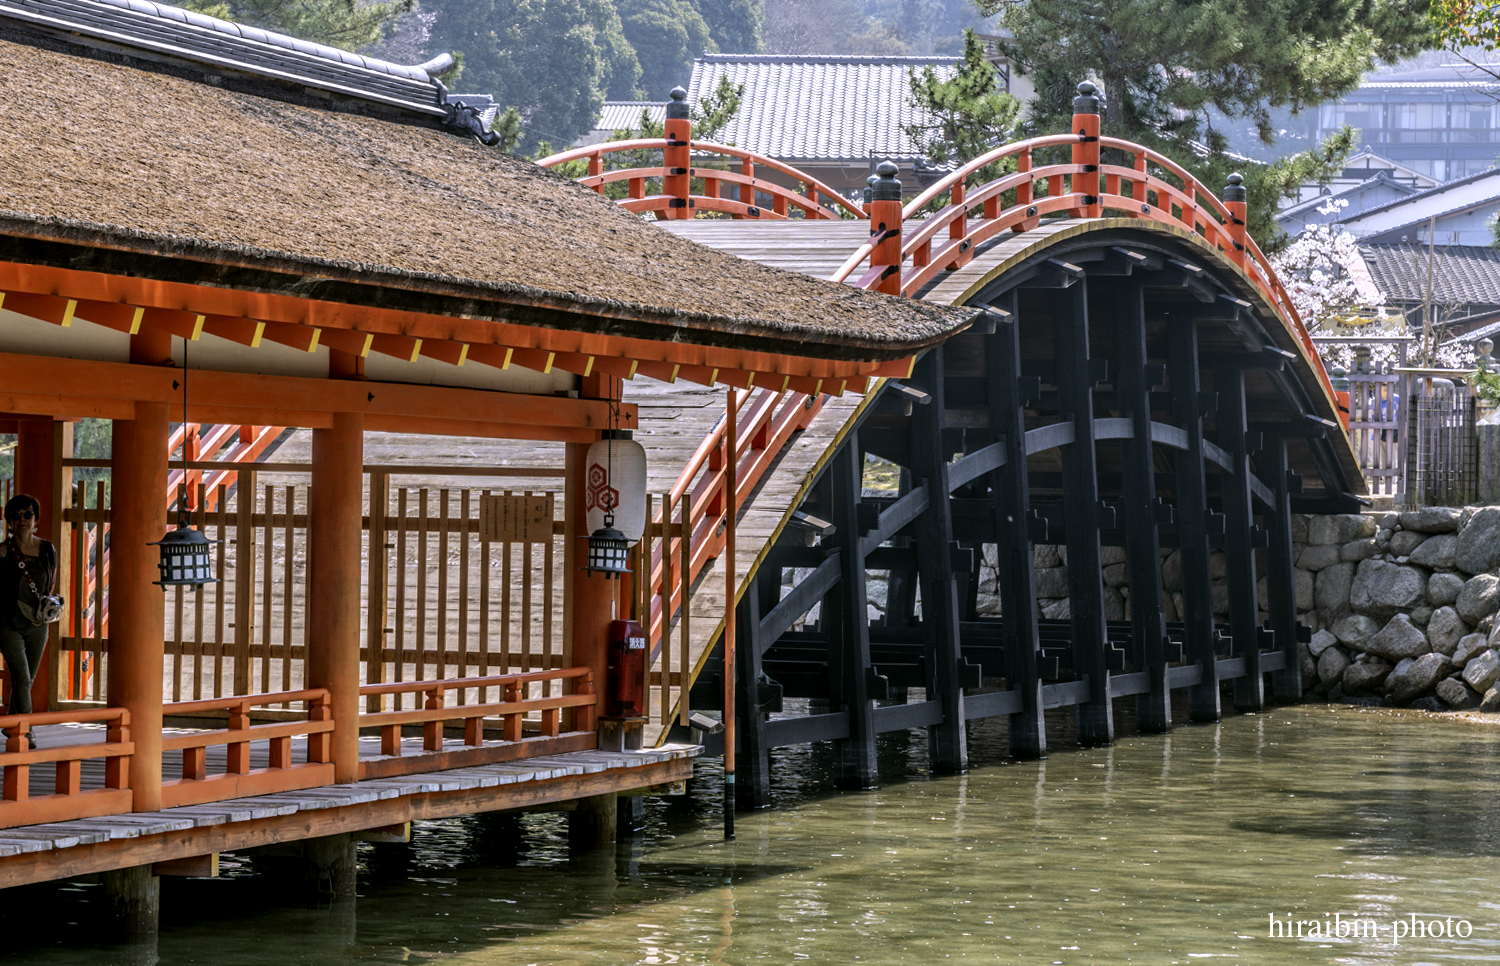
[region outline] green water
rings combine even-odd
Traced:
[[[828,782],[827,749],[790,749],[776,760],[779,808],[739,817],[737,841],[724,843],[718,824],[718,763],[702,762],[688,797],[651,800],[646,832],[608,852],[570,857],[561,815],[528,816],[518,840],[495,824],[469,820],[421,825],[411,848],[364,846],[359,900],[321,908],[291,903],[277,878],[248,864],[217,880],[167,881],[160,939],[134,949],[90,944],[97,888],[79,884],[6,894],[0,961],[23,963],[182,963],[259,964],[440,961],[458,964],[935,964],[939,962],[1090,963],[1428,963],[1500,961],[1499,728],[1399,712],[1305,707],[1231,718],[1219,725],[1181,728],[1169,737],[1127,737],[1111,748],[1059,751],[1040,763],[1007,763],[999,731],[979,729],[971,737],[977,768],[966,776],[925,779],[923,742],[903,735],[882,743],[883,789],[840,794]],[[1270,938],[1268,916],[1310,922],[1335,914],[1377,924],[1376,938]],[[1469,923],[1469,937],[1392,938],[1392,925],[1413,915]]]

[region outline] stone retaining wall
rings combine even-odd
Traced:
[[[1309,693],[1329,699],[1419,707],[1435,710],[1500,709],[1500,624],[1494,617],[1500,605],[1500,506],[1457,509],[1427,508],[1411,512],[1295,518],[1293,526],[1298,618],[1314,631],[1311,644],[1301,646],[1304,683]],[[1065,548],[1041,545],[1035,549],[1039,605],[1045,618],[1066,619],[1069,615]],[[1123,548],[1103,549],[1106,618],[1128,619],[1130,591]],[[1182,610],[1180,555],[1175,551],[1163,551],[1164,607],[1168,621],[1177,621]],[[981,615],[999,615],[993,545],[986,545],[979,580],[978,608]],[[1212,555],[1214,613],[1222,619],[1228,613],[1224,555]],[[872,617],[879,615],[885,601],[878,580],[871,583]],[[1265,580],[1260,581],[1261,608],[1267,607]]]

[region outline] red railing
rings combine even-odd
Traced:
[[[424,708],[373,712],[360,715],[359,727],[379,729],[382,756],[389,760],[402,757],[401,735],[403,727],[422,726],[424,753],[439,753],[444,751],[444,726],[451,722],[463,722],[465,750],[455,753],[453,762],[436,765],[414,757],[412,768],[388,761],[361,764],[361,779],[502,760],[575,749],[542,742],[530,750],[516,748],[524,738],[523,718],[529,713],[539,713],[539,738],[563,737],[561,710],[575,708],[574,733],[591,733],[594,728],[593,710],[597,700],[591,668],[577,667],[515,674],[364,685],[359,689],[362,697],[415,693],[424,695]],[[445,693],[475,689],[481,695],[491,688],[503,691],[503,700],[446,706]],[[574,680],[573,693],[529,696],[530,685],[561,683]],[[485,745],[484,722],[488,718],[500,718],[502,745]]]
[[[3,774],[3,793],[0,797],[0,829],[128,812],[132,805],[127,766],[134,749],[129,733],[130,713],[121,707],[98,709],[0,716],[0,727],[6,735],[4,751],[0,753],[0,770]],[[31,749],[25,735],[38,726],[101,723],[107,726],[102,742],[85,742]],[[53,794],[34,797],[30,795],[31,767],[55,763]],[[82,761],[103,758],[105,765],[103,788],[82,789]]]
[[[320,688],[164,704],[163,716],[190,717],[228,712],[227,728],[165,735],[162,740],[162,750],[182,752],[181,779],[162,781],[163,807],[204,803],[249,795],[268,794],[323,785],[333,782],[330,736],[334,728],[329,690]],[[250,710],[254,707],[299,702],[308,702],[308,720],[251,725]],[[267,767],[252,768],[251,742],[270,740]],[[211,774],[207,770],[209,748],[225,747],[225,771]],[[293,764],[292,737],[306,735],[305,762]]]
[[[657,212],[659,218],[684,218],[703,211],[726,213],[737,219],[789,219],[791,207],[798,209],[809,219],[869,218],[862,209],[816,178],[774,159],[728,145],[690,140],[685,144],[666,138],[606,142],[555,154],[536,162],[549,169],[572,161],[588,160],[589,172],[577,182],[602,193],[606,184],[626,182],[628,195],[618,203],[634,213]],[[666,152],[687,147],[685,156],[720,156],[740,160],[739,172],[709,167],[685,167],[687,178],[703,179],[703,192],[668,193],[665,186],[671,178],[683,176],[676,166],[640,167],[606,171],[604,158],[610,154],[656,150]],[[756,174],[756,166],[775,171],[803,185],[803,194]],[[647,180],[657,180],[664,185],[660,194],[646,195]],[[737,186],[738,199],[722,195],[720,185]],[[771,198],[770,211],[756,201],[757,192]],[[822,202],[820,196],[838,209]]]

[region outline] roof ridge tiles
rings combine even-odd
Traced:
[[[962,63],[963,57],[942,55],[901,56],[893,55],[830,55],[727,54],[706,52],[694,60],[706,63],[766,63],[789,64],[862,64],[880,65],[941,63]]]

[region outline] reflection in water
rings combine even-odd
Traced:
[[[1249,964],[1492,961],[1500,958],[1500,875],[1493,862],[1500,840],[1489,814],[1500,791],[1500,776],[1482,767],[1500,752],[1500,730],[1396,712],[1309,707],[1229,719],[1219,726],[1181,727],[1170,736],[1128,737],[1112,748],[1059,750],[1042,763],[1003,760],[1003,730],[988,722],[970,735],[979,768],[965,776],[925,778],[926,741],[919,735],[881,742],[884,787],[868,793],[836,793],[826,747],[783,749],[774,762],[778,809],[739,816],[737,842],[724,843],[718,825],[719,774],[707,761],[685,798],[651,800],[645,834],[605,853],[569,854],[564,816],[492,817],[421,825],[412,846],[365,846],[360,900],[353,907],[294,906],[250,860],[220,880],[164,883],[164,931],[154,946],[87,948],[89,923],[98,913],[97,887],[75,884],[6,894],[7,963],[319,964],[437,961],[475,966],[527,964],[923,964],[939,961],[1183,964],[1203,959]],[[1384,927],[1375,939],[1268,939],[1269,918],[1313,921],[1334,914],[1372,918]],[[1390,923],[1414,914],[1471,921],[1471,937],[1390,941]]]

